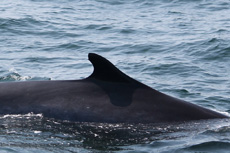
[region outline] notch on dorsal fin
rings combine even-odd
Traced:
[[[91,78],[93,78],[99,80],[113,82],[134,83],[135,83],[139,85],[145,85],[139,82],[134,79],[133,79],[122,72],[117,68],[109,61],[103,57],[94,53],[89,53],[88,57],[90,61],[93,65],[94,66],[94,70],[92,74],[88,77]]]

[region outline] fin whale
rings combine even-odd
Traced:
[[[222,114],[199,106],[164,94],[130,77],[122,72],[109,61],[103,57],[94,53],[89,53],[88,57],[94,68],[93,73],[87,78],[80,80],[33,81],[15,82],[4,82],[0,83],[0,114],[23,114],[32,112],[35,113],[42,113],[44,117],[49,117],[64,120],[84,122],[124,123],[153,123],[176,122],[206,119],[225,118],[229,117]]]

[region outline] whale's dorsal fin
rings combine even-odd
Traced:
[[[134,79],[133,79],[127,75],[122,72],[117,68],[109,61],[103,57],[94,53],[89,53],[88,57],[90,61],[93,65],[94,66],[94,70],[92,74],[88,77],[91,78],[93,78],[99,80],[113,82],[134,83],[136,83],[140,85],[145,85],[139,82]]]
[[[133,79],[127,75],[122,72],[117,68],[109,61],[103,57],[94,53],[89,53],[88,57],[91,63],[93,64],[94,70],[93,72],[87,79],[93,82],[103,89],[105,93],[109,96],[110,101],[113,105],[121,107],[129,106],[132,102],[132,98],[134,91],[138,88],[149,88],[149,87]],[[110,83],[115,83],[111,85]]]
[[[117,68],[109,61],[103,57],[94,53],[89,53],[88,56],[89,60],[93,65],[94,69],[93,73],[88,77],[90,78],[94,78],[100,80],[114,82],[130,82],[130,80],[131,78],[122,72]]]

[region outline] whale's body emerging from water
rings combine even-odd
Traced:
[[[203,119],[226,118],[227,116],[182,100],[177,99],[162,93],[151,88],[131,78],[117,69],[114,65],[104,58],[94,53],[89,53],[89,59],[94,67],[94,71],[88,78],[80,80],[64,81],[37,81],[15,82],[0,83],[0,114],[23,114],[32,112],[35,113],[42,113],[45,117],[49,117],[64,120],[87,122],[127,123],[154,123],[171,122],[197,120]]]

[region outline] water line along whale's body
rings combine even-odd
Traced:
[[[80,80],[48,81],[36,81],[14,82],[4,82],[0,83],[0,114],[23,114],[32,112],[35,113],[42,113],[45,117],[49,117],[64,120],[87,122],[127,123],[157,123],[168,122],[187,121],[204,119],[227,118],[227,116],[219,113],[196,105],[164,94],[145,85],[131,78],[117,69],[114,65],[104,58],[94,53],[89,53],[89,59],[94,67],[94,71],[88,78]]]

